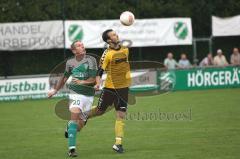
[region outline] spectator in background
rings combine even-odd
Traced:
[[[200,67],[212,66],[213,64],[213,60],[212,53],[208,53],[207,57],[204,58],[200,63]]]
[[[173,55],[170,51],[167,55],[167,57],[164,61],[164,64],[166,68],[171,69],[175,69],[177,66],[178,68],[178,66],[177,62],[173,59]]]
[[[240,65],[240,56],[239,49],[238,48],[234,48],[233,51],[232,56],[231,54],[231,59],[230,60],[232,65]]]
[[[217,55],[215,56],[213,61],[215,66],[227,66],[228,64],[228,63],[224,55],[223,54],[222,50],[220,49],[217,50]]]
[[[180,68],[187,68],[191,67],[191,64],[187,58],[186,54],[184,53],[181,54],[181,58],[178,63],[178,64]]]

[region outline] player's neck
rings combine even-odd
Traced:
[[[109,46],[109,48],[114,50],[118,50],[122,47],[121,46],[120,44],[115,44],[111,43]]]
[[[78,55],[80,56],[75,56],[75,58],[77,61],[81,61],[84,57],[84,55]]]

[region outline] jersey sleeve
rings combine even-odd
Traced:
[[[107,66],[109,62],[109,58],[107,52],[107,50],[105,50],[100,60],[100,67],[104,70],[106,70]]]
[[[89,77],[96,77],[97,71],[97,63],[95,58],[94,57],[90,57],[89,60]]]
[[[68,77],[67,78],[73,73],[71,71],[72,69],[69,63],[69,61],[67,61],[66,64],[64,73],[64,77]]]

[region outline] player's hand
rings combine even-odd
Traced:
[[[95,90],[98,91],[100,90],[100,84],[96,84],[94,87]]]
[[[50,98],[56,94],[57,92],[57,90],[56,89],[52,89],[50,90],[49,90],[48,94],[48,98]]]
[[[72,78],[72,82],[75,84],[79,85],[83,84],[82,81],[76,78]]]

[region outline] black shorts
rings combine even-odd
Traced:
[[[97,106],[100,111],[105,111],[108,107],[113,105],[114,103],[115,109],[115,110],[120,111],[126,112],[127,108],[128,98],[128,93],[129,89],[127,86],[126,88],[114,89],[107,88],[103,88],[103,89],[99,98],[98,105],[99,106]]]

